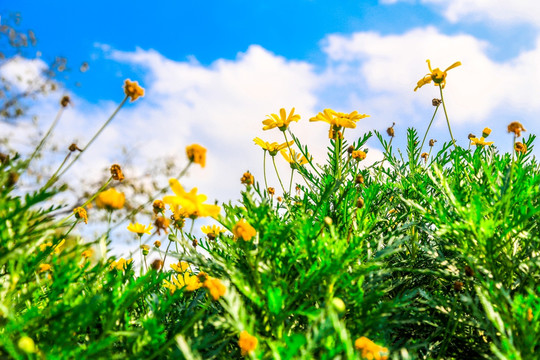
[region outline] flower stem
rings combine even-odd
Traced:
[[[441,85],[439,85],[440,92],[442,105],[443,105],[443,109],[445,114],[445,116],[450,134],[452,139],[452,142],[455,148],[457,147],[451,129],[450,124],[445,105],[444,96],[443,98],[443,93]]]
[[[29,167],[30,163],[40,151],[56,126],[63,112],[64,108],[65,107],[60,107],[60,108],[53,122],[49,128],[47,132],[42,139],[31,155],[26,164],[25,168]]]
[[[291,193],[293,180],[294,173],[294,169],[291,169],[291,174],[289,188],[289,194]]]
[[[279,173],[277,167],[275,163],[275,157],[272,157],[272,159],[274,167],[275,170],[279,181],[282,189],[283,191],[283,193],[285,193],[285,189],[283,185],[282,181],[279,175]]]
[[[263,161],[263,171],[265,186],[267,192],[268,190],[267,178],[266,173],[266,158],[267,150],[264,150]]]
[[[437,105],[434,112],[432,117],[425,134],[423,140],[421,144],[420,151],[420,153],[422,153],[423,147],[428,133],[436,115],[438,109],[440,105]]]
[[[107,120],[95,134],[87,144],[67,166],[55,178],[51,178],[46,186],[51,185],[59,179],[79,158],[89,147],[97,138],[101,133],[109,124],[113,119],[126,102],[128,98],[127,94],[125,97],[112,114]]]

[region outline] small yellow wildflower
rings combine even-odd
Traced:
[[[522,124],[516,121],[517,122],[513,122],[508,125],[508,133],[513,132],[517,138],[521,136],[521,131],[526,131]]]
[[[111,175],[113,179],[119,181],[123,181],[125,177],[124,176],[122,171],[120,165],[116,164],[113,164],[110,169]]]
[[[218,226],[214,225],[210,226],[202,226],[201,229],[202,232],[207,235],[207,236],[210,240],[214,240],[217,237],[222,233],[226,231],[226,230]]]
[[[203,194],[197,194],[197,188],[193,188],[189,193],[185,191],[178,181],[173,178],[169,180],[170,187],[177,196],[165,196],[163,199],[164,203],[168,204],[173,212],[175,219],[180,219],[182,214],[186,214],[190,217],[204,217],[208,216],[215,217],[220,213],[220,206],[215,205],[203,204],[207,200],[207,196]]]
[[[188,263],[184,261],[180,261],[176,264],[170,264],[170,267],[175,271],[179,273],[183,273],[187,270],[189,269],[189,263]]]
[[[257,233],[255,229],[244,219],[240,219],[233,228],[232,232],[236,238],[241,238],[245,241],[248,241],[252,239],[256,234]]]
[[[154,242],[154,246],[157,248],[159,248],[161,245],[161,241],[157,240]]]
[[[482,138],[471,138],[471,145],[482,146],[489,146],[493,144],[495,142],[486,142],[484,137],[480,137]]]
[[[357,160],[364,160],[366,158],[367,154],[363,151],[359,150],[356,150],[351,153],[352,158],[353,158]]]
[[[441,86],[442,89],[444,89],[446,82],[447,71],[461,65],[461,62],[456,62],[450,66],[444,71],[442,71],[438,68],[432,70],[429,58],[426,62],[427,62],[430,73],[426,74],[422,79],[417,82],[417,85],[414,90],[415,92],[419,88],[433,81],[435,86]]]
[[[215,278],[209,277],[207,276],[205,281],[204,282],[204,287],[208,289],[213,300],[216,301],[222,296],[225,295],[226,291],[226,287],[222,284],[220,280]]]
[[[311,159],[311,158],[308,153],[309,160],[304,156],[300,153],[296,153],[294,149],[292,149],[288,152],[282,149],[280,152],[284,158],[290,165],[292,168],[296,168],[296,166],[301,165],[299,166],[304,165],[308,163]]]
[[[52,266],[49,264],[44,263],[39,265],[38,273],[47,272],[45,271],[50,271],[52,270]]]
[[[258,345],[258,341],[256,337],[251,335],[245,330],[243,330],[240,334],[238,344],[241,350],[241,355],[244,356],[254,351]]]
[[[186,154],[189,160],[190,161],[196,164],[199,164],[203,169],[205,166],[207,149],[197,144],[193,144],[191,145],[186,147]]]
[[[482,136],[485,138],[486,138],[491,134],[492,130],[490,128],[486,127],[482,132]]]
[[[524,143],[520,142],[516,142],[514,146],[515,151],[524,154],[527,152],[527,145]]]
[[[112,261],[110,264],[110,269],[123,270],[127,269],[127,266],[132,263],[133,260],[131,259],[126,260],[123,258],[121,258],[116,261]]]
[[[275,188],[271,187],[268,187],[267,192],[268,190],[268,194],[272,196],[275,195]]]
[[[249,186],[254,184],[254,178],[252,174],[248,171],[246,172],[245,172],[240,180],[241,180],[241,183]]]
[[[533,317],[533,312],[531,308],[528,308],[527,311],[527,319],[530,323],[532,321],[534,316]]]
[[[253,139],[255,143],[256,144],[260,146],[263,150],[268,150],[271,156],[275,156],[278,152],[279,151],[288,147],[294,144],[294,141],[287,142],[280,144],[276,142],[268,143],[257,137]]]
[[[421,158],[423,158],[426,163],[427,163],[429,155],[428,153],[424,152],[421,154]]]
[[[90,248],[86,250],[81,253],[81,256],[86,259],[87,259],[93,256],[94,252],[93,249]]]
[[[163,287],[168,288],[171,295],[174,294],[177,289],[177,287],[172,283],[166,280],[162,281],[164,282]]]
[[[107,190],[102,192],[98,196],[96,200],[96,205],[100,208],[105,208],[109,210],[117,209],[121,209],[124,205],[125,201],[125,197],[124,193],[118,192],[115,188],[111,188]]]
[[[345,113],[337,112],[331,109],[324,109],[323,112],[318,113],[316,116],[309,119],[310,122],[317,121],[322,121],[330,124],[329,138],[334,138],[336,130],[339,134],[341,129],[342,128],[356,128],[356,122],[361,119],[369,117],[371,115],[360,114],[356,111],[349,113]]]
[[[202,287],[203,285],[200,281],[198,276],[194,275],[192,275],[188,272],[183,273],[185,274],[180,274],[175,278],[174,276],[172,279],[177,288],[185,288],[186,291],[191,292],[196,290]]]
[[[276,127],[280,129],[281,131],[285,131],[291,122],[294,121],[298,122],[300,118],[300,115],[294,114],[295,108],[292,109],[287,117],[286,111],[283,107],[280,110],[280,115],[275,114],[267,115],[268,119],[267,119],[262,122],[264,126],[262,130],[268,130]]]
[[[130,231],[138,234],[141,236],[146,233],[150,235],[152,233],[150,232],[153,228],[153,226],[149,224],[148,226],[138,223],[134,224],[130,223],[127,228]]]
[[[126,79],[124,85],[124,91],[126,95],[127,96],[131,98],[131,102],[135,101],[136,100],[140,97],[144,97],[144,88],[140,87],[137,81],[132,82],[130,79]]]
[[[78,207],[73,210],[73,211],[77,219],[82,219],[85,223],[86,225],[88,222],[88,218],[87,213],[85,209],[81,207]]]
[[[388,358],[387,354],[389,349],[380,346],[376,344],[372,341],[366,337],[361,337],[355,340],[355,348],[361,351],[361,355],[364,359],[375,360],[387,360]]]

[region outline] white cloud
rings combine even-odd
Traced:
[[[538,27],[540,23],[540,3],[536,0],[433,0],[419,0],[423,4],[431,5],[434,10],[441,13],[449,21],[455,23],[465,21],[488,21],[503,24],[513,24],[526,23]],[[380,3],[389,5],[399,2],[411,2],[411,0],[381,0]]]
[[[506,62],[495,62],[487,56],[490,44],[466,34],[452,35],[443,34],[433,27],[415,29],[399,35],[383,35],[373,32],[356,33],[349,36],[331,35],[325,40],[323,49],[331,60],[327,74],[331,78],[346,79],[350,82],[348,89],[356,94],[356,100],[362,110],[386,119],[394,119],[398,124],[407,118],[406,124],[420,120],[424,121],[430,107],[431,99],[440,96],[437,88],[430,84],[414,92],[415,83],[429,71],[425,59],[431,59],[431,64],[443,70],[456,61],[461,61],[463,65],[449,71],[445,91],[445,98],[450,105],[451,122],[466,124],[477,122],[485,122],[492,117],[502,124],[508,120],[497,115],[501,112],[521,116],[540,111],[540,100],[534,91],[531,91],[531,85],[540,81],[540,69],[533,65],[540,60],[540,42],[536,43],[535,47]]]

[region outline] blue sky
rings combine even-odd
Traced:
[[[291,128],[310,148],[316,161],[324,163],[328,129],[323,123],[311,123],[307,120],[326,107],[345,112],[356,110],[372,116],[358,123],[357,129],[347,131],[346,137],[352,142],[366,131],[377,130],[383,132],[395,122],[396,146],[403,146],[406,128],[413,126],[423,135],[433,111],[431,99],[439,96],[437,87],[428,84],[414,93],[415,83],[428,72],[426,59],[431,59],[433,66],[443,69],[459,60],[463,65],[449,71],[445,96],[455,138],[460,145],[467,147],[469,132],[479,135],[486,125],[494,129],[491,138],[500,151],[511,151],[512,139],[505,127],[512,121],[521,121],[530,135],[539,128],[540,100],[535,87],[540,81],[540,2],[533,0],[478,0],[210,1],[123,1],[94,2],[6,0],[0,6],[0,13],[4,19],[12,12],[21,12],[23,28],[34,29],[42,58],[22,61],[0,68],[2,75],[14,77],[18,73],[35,71],[57,56],[65,56],[72,71],[59,84],[73,99],[74,105],[63,116],[56,141],[85,143],[123,97],[122,85],[125,78],[139,81],[146,89],[145,97],[125,107],[106,131],[72,171],[87,176],[121,159],[122,148],[127,146],[141,168],[164,156],[177,156],[179,162],[185,161],[184,148],[197,142],[209,149],[206,169],[194,168],[182,183],[188,188],[196,186],[211,199],[226,201],[238,198],[241,174],[248,169],[262,182],[262,152],[253,143],[254,136],[269,141],[283,141],[279,132],[263,132],[261,122],[267,114],[294,107],[303,119]],[[36,102],[43,130],[49,125],[57,110],[57,98],[49,97]],[[445,121],[440,111],[428,137],[438,139],[435,151],[450,139]],[[366,165],[382,158],[381,146],[375,141],[369,141]],[[22,138],[26,136],[24,126],[0,127],[0,131],[8,131]],[[84,60],[90,64],[89,72],[80,73],[76,70]],[[286,174],[288,166],[281,161],[277,166]],[[270,176],[270,186],[278,187],[277,178]]]

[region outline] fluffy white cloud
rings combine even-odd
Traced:
[[[487,21],[505,24],[527,23],[536,27],[540,26],[540,3],[536,0],[514,0],[510,1],[506,0],[419,0],[421,4],[431,5],[434,10],[443,14],[446,19],[454,23],[464,21]],[[394,4],[398,2],[414,2],[411,0],[381,0],[380,2],[387,5]]]
[[[489,44],[468,34],[446,35],[432,27],[414,29],[400,35],[383,35],[373,32],[360,32],[349,36],[331,35],[324,41],[324,49],[331,61],[327,77],[349,82],[349,90],[356,94],[357,101],[362,104],[362,109],[385,119],[394,119],[399,124],[403,119],[407,119],[406,124],[421,120],[425,121],[433,97],[440,97],[437,87],[428,84],[414,93],[415,83],[429,71],[425,59],[431,59],[431,66],[445,69],[456,61],[461,61],[463,65],[448,72],[445,100],[451,105],[450,114],[453,122],[465,124],[476,122],[486,122],[493,117],[502,126],[509,121],[499,116],[501,114],[525,117],[540,110],[540,100],[534,91],[531,91],[531,85],[540,81],[540,69],[534,66],[540,59],[540,42],[536,43],[535,47],[506,62],[498,62],[491,60],[487,54],[489,50]]]

